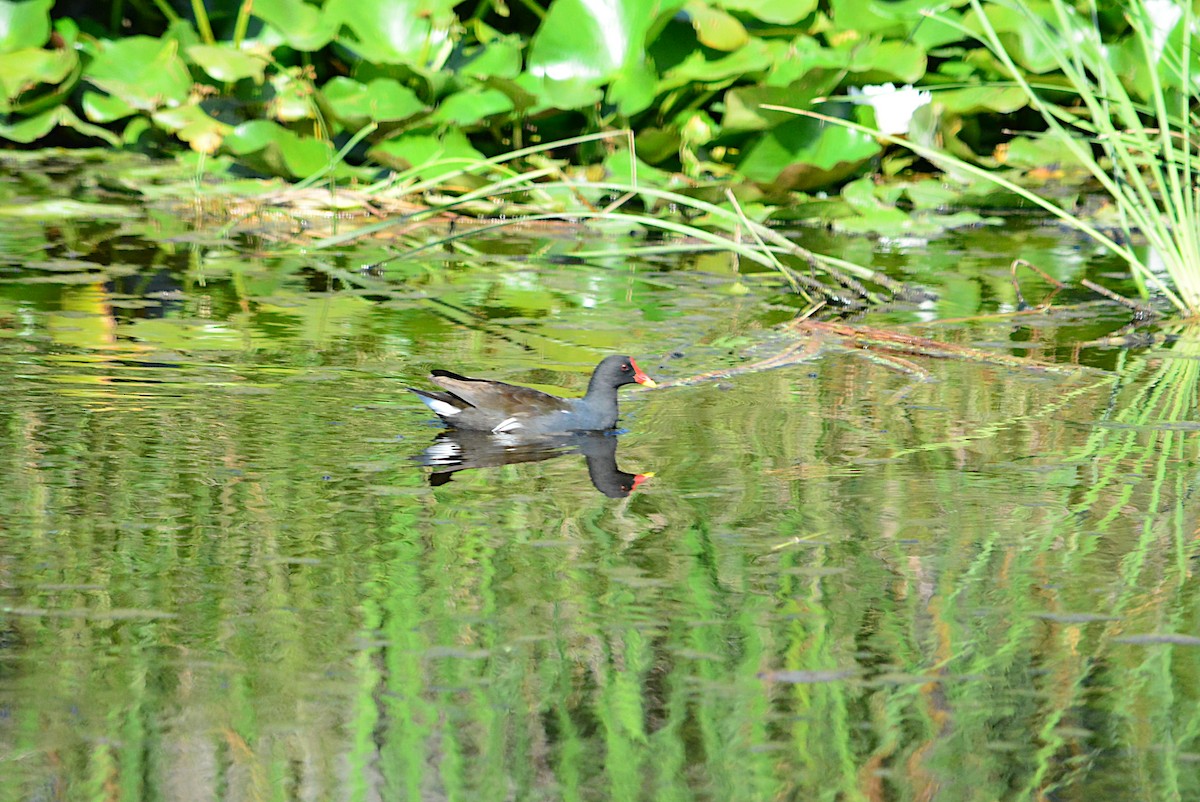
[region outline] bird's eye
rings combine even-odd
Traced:
[[[624,373],[629,371],[631,366],[627,363],[623,364],[622,363],[621,369]]]

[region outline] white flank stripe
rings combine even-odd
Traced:
[[[460,413],[462,411],[459,408],[447,402],[437,399],[427,399],[426,402],[431,409],[437,414],[444,416],[452,416]]]

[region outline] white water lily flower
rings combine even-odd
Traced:
[[[927,91],[919,91],[909,84],[898,89],[891,83],[881,85],[868,85],[859,89],[851,87],[849,93],[854,103],[869,105],[874,108],[877,128],[884,134],[904,134],[908,132],[912,117],[916,110],[931,101],[932,94]]]

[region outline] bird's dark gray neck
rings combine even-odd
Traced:
[[[616,399],[616,388],[601,379],[598,375],[593,375],[590,380],[585,397],[591,401],[596,401],[607,398]]]

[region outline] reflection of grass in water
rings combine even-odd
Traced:
[[[612,504],[591,490],[581,464],[515,465],[431,492],[393,439],[395,418],[358,407],[390,385],[352,374],[327,383],[277,381],[268,395],[236,396],[212,387],[159,407],[148,400],[94,411],[25,383],[4,396],[0,454],[12,472],[0,496],[15,511],[2,566],[23,606],[104,606],[175,613],[138,622],[8,616],[23,651],[10,681],[22,693],[19,776],[94,777],[141,798],[167,797],[172,774],[248,797],[263,783],[320,799],[349,784],[353,796],[489,798],[497,788],[513,798],[872,798],[1023,799],[1064,784],[1092,791],[1106,778],[1138,776],[1143,799],[1194,795],[1193,778],[1170,775],[1194,739],[1188,648],[1121,644],[1116,636],[1156,629],[1186,632],[1191,602],[1176,552],[1143,538],[1186,515],[1190,433],[1158,431],[1064,426],[1101,408],[1109,378],[1080,393],[1063,379],[1009,378],[976,365],[936,363],[943,381],[914,388],[906,405],[885,401],[904,377],[834,353],[806,370],[781,370],[639,396],[628,458],[660,472],[653,485],[630,504]],[[1130,361],[1111,403],[1113,424],[1149,425],[1188,418],[1190,385],[1165,362]],[[1072,454],[1091,474],[1056,467],[1015,491],[1003,460],[1054,463]],[[30,716],[66,703],[79,705],[79,719]],[[1078,612],[1119,612],[1122,622],[1071,620]],[[1102,539],[1080,536],[1080,521],[1105,521]],[[1123,484],[1130,465],[1146,476],[1132,491]],[[958,438],[965,421],[979,421],[977,440]],[[48,583],[99,588],[47,592]]]

